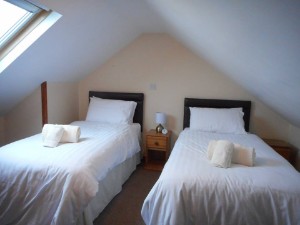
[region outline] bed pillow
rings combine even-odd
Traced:
[[[211,132],[229,133],[238,134],[245,134],[243,115],[244,115],[242,108],[206,108],[190,107],[190,129]]]
[[[133,118],[135,110],[137,103],[133,101],[114,100],[97,98],[96,97],[92,97],[91,96],[87,114],[86,121],[93,121],[109,123],[120,124],[130,124],[133,122]]]

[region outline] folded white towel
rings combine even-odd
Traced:
[[[62,125],[63,129],[64,129],[64,133],[62,138],[61,141],[62,142],[71,142],[73,143],[78,142],[80,137],[81,131],[79,126],[69,125]]]
[[[233,147],[234,149],[233,143],[230,142],[225,140],[218,140],[212,156],[211,163],[216,166],[219,167],[226,168],[230,167],[231,163],[232,156],[233,152]]]
[[[44,139],[45,134],[46,134],[48,129],[54,126],[63,128],[64,133],[63,131],[63,135],[60,141],[61,142],[74,142],[72,143],[78,142],[80,137],[81,131],[79,126],[69,125],[58,125],[50,124],[46,124],[43,126],[42,135]]]
[[[62,127],[56,126],[50,126],[45,133],[44,137],[43,138],[43,146],[48,147],[52,147],[52,148],[57,146],[61,139],[63,135],[64,129]]]
[[[233,151],[231,163],[239,164],[247,166],[254,166],[255,159],[256,155],[255,150],[253,147],[246,147],[239,144],[233,143],[234,146]],[[207,150],[207,156],[209,160],[211,160],[214,153],[215,148],[218,141],[216,140],[211,140],[209,143]]]
[[[232,158],[232,163],[241,164],[241,165],[250,166],[254,166],[255,156],[256,158],[256,153],[254,148],[242,146],[239,144],[234,143],[234,150]]]

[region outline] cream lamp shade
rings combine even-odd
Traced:
[[[162,133],[162,130],[165,128],[161,125],[166,123],[166,114],[161,112],[156,112],[155,119],[155,120],[158,125],[156,128],[156,132],[158,133]]]

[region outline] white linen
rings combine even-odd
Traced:
[[[195,130],[199,130],[209,132],[229,133],[238,134],[245,134],[244,123],[243,117],[244,115],[242,108],[208,108],[190,107],[190,129]]]
[[[42,131],[42,135],[43,139],[44,139],[48,132],[52,127],[61,127],[63,130],[63,134],[59,142],[63,143],[68,142],[75,143],[79,141],[80,135],[81,133],[80,128],[79,126],[69,125],[50,124],[45,124],[43,127]]]
[[[233,145],[231,142],[224,140],[218,140],[214,152],[212,156],[211,163],[215,166],[219,167],[226,168],[230,167],[233,153]]]
[[[117,166],[107,174],[105,178],[99,182],[99,190],[96,196],[92,200],[86,208],[85,208],[83,213],[79,219],[76,225],[93,225],[93,221],[97,218],[102,211],[109,203],[122,189],[123,184],[129,177],[136,168],[136,165],[140,163],[140,153],[139,153],[130,158],[125,161]]]
[[[51,224],[68,225],[75,224],[79,216],[87,205],[96,194],[98,190],[98,182],[102,180],[110,170],[138,152],[140,149],[137,132],[140,131],[140,126],[132,125],[117,125],[82,121],[78,121],[71,124],[81,127],[82,134],[79,143],[71,143],[59,144],[57,148],[50,149],[41,146],[42,135],[39,134],[13,143],[0,148],[0,169],[1,173],[0,180],[0,224],[7,224],[13,222],[13,224]]]
[[[210,224],[261,225],[270,224],[275,225],[290,224],[295,225],[300,224],[300,175],[287,161],[268,146],[259,138],[253,134],[241,135],[210,133],[185,129],[180,135],[160,177],[146,198],[141,211],[143,219],[147,225],[168,224],[176,225],[195,224]],[[225,170],[212,166],[207,158],[207,148],[209,140],[223,139],[246,146],[253,146],[256,150],[256,163],[254,167],[249,167],[237,164],[233,164],[231,168]]]
[[[107,99],[103,99],[95,97],[91,97],[86,118],[86,121],[95,121],[107,123],[126,124],[132,124],[135,110],[137,103],[134,101],[115,100]]]
[[[207,156],[210,161],[212,157],[213,156],[214,150],[216,146],[217,142],[217,140],[211,140],[208,145],[207,150]]]

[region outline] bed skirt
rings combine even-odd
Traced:
[[[128,159],[111,170],[103,180],[99,182],[99,190],[96,195],[84,210],[77,222],[77,225],[93,225],[93,220],[97,218],[98,216],[109,203],[117,194],[121,192],[122,186],[136,168],[136,166],[140,163],[141,153],[139,152],[132,157]]]

